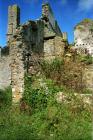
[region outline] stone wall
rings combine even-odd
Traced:
[[[78,24],[75,28],[74,32],[74,36],[75,48],[79,49],[78,50],[78,52],[83,53],[81,54],[85,53],[86,48],[87,49],[89,54],[91,54],[93,57],[93,29],[92,31],[93,25],[93,21],[88,19],[86,19],[84,20]]]
[[[10,87],[11,81],[11,72],[10,63],[11,61],[9,56],[4,56],[0,58],[0,89],[4,89],[8,87],[9,85]]]
[[[36,56],[37,54],[42,57],[43,57],[43,41],[44,31],[43,24],[42,20],[38,20],[36,21],[29,21],[17,28],[15,34],[14,33],[12,40],[11,38],[10,49],[11,67],[11,82],[12,80],[11,86],[12,84],[13,101],[14,103],[18,103],[22,97],[22,95],[24,91],[24,81],[25,73],[28,73],[31,68],[31,64],[33,63],[32,55],[32,51]]]
[[[42,17],[48,20],[49,20],[50,24],[52,25],[53,29],[55,29],[55,21],[53,13],[51,8],[49,4],[47,3],[45,4],[43,4],[42,7]]]
[[[62,35],[63,35],[63,39],[64,41],[68,41],[68,36],[67,32],[63,32]]]
[[[44,41],[44,58],[47,59],[51,59],[55,58],[55,43],[54,45],[55,41],[54,43],[54,37],[53,39],[49,39]]]
[[[23,53],[24,51],[24,47],[21,41],[20,39],[20,41],[12,42],[10,48],[11,46],[10,50],[11,66],[11,79],[12,93],[13,101],[14,103],[18,103],[22,97],[22,95],[24,91],[24,73],[25,75],[24,69],[25,71],[24,66],[24,60],[23,55],[24,57]]]
[[[55,19],[53,12],[49,4],[50,3],[45,3],[47,4],[43,4],[42,7],[42,18],[45,24],[45,30],[46,28],[45,33],[45,37],[47,32],[48,37],[50,34],[50,36],[54,33],[60,36],[62,36],[62,33],[58,24],[56,20]]]
[[[87,65],[84,70],[83,73],[83,81],[87,89],[92,90],[93,92],[93,64],[89,65]]]
[[[64,42],[62,37],[58,36],[54,36],[53,38],[49,38],[45,40],[44,41],[44,59],[49,59],[49,60],[53,59],[57,57],[63,57],[64,55],[66,44],[66,42]]]
[[[65,49],[68,44],[67,45],[67,41],[64,41],[62,37],[58,36],[56,36],[55,39],[55,46],[54,44],[55,48],[55,55],[56,57],[60,56],[63,57],[65,52]]]
[[[7,38],[8,43],[11,39],[16,30],[17,26],[18,27],[20,23],[20,8],[16,5],[12,5],[14,6],[9,6],[8,11],[8,25]]]

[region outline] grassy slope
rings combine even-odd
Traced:
[[[64,87],[59,87],[55,85],[52,81],[42,77],[36,77],[32,78],[30,77],[26,77],[26,84],[24,96],[24,100],[29,107],[30,108],[25,108],[20,113],[19,107],[16,106],[12,107],[14,106],[11,107],[9,102],[8,100],[9,106],[8,103],[5,107],[1,107],[0,114],[0,140],[91,140],[92,123],[91,116],[91,107],[88,105],[83,103],[82,99],[73,95],[73,91],[69,90],[68,90]],[[66,102],[58,103],[56,100],[56,93],[58,92],[60,91],[67,95],[69,100],[68,105]],[[8,92],[6,93],[9,93],[9,89]]]

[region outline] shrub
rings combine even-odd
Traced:
[[[31,83],[32,78],[30,76],[26,76],[25,81],[25,90],[24,92],[23,99],[31,108],[32,113],[34,113],[36,111],[41,111],[46,108],[51,98],[52,102],[54,100],[53,96],[54,98],[54,93],[58,91],[59,90],[58,87],[54,86],[54,83],[50,80],[46,80],[45,78],[44,82],[46,83],[45,87],[40,86],[36,88],[33,88],[32,83],[33,85],[34,79]],[[36,81],[36,78],[35,79]]]
[[[55,58],[54,60],[49,63],[48,61],[42,61],[41,63],[41,67],[43,71],[46,75],[48,77],[50,77],[52,71],[53,72],[59,71],[60,73],[60,69],[61,71],[64,63],[64,60],[62,59]],[[54,74],[54,76],[55,76],[55,75]]]
[[[80,61],[83,62],[88,65],[88,64],[92,64],[93,62],[93,57],[89,55],[85,56],[81,56],[80,58]]]
[[[65,59],[64,61],[59,59],[60,60],[56,59],[54,61],[49,63],[46,61],[44,61],[41,65],[42,70],[46,77],[47,78],[49,78],[56,82],[56,84],[61,85],[59,86],[64,85],[68,88],[73,89],[77,91],[81,91],[82,88],[83,90],[84,83],[83,85],[81,81],[82,77],[82,71],[83,65],[79,62],[76,63],[71,61],[67,62],[66,61]]]

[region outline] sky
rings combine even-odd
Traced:
[[[32,20],[39,19],[41,16],[42,3],[48,1],[50,4],[52,8],[55,18],[57,21],[60,27],[62,32],[67,32],[68,34],[68,39],[70,43],[73,43],[74,39],[74,28],[76,24],[77,24],[85,18],[88,18],[93,19],[93,0],[0,0],[0,46],[2,46],[2,47],[6,45],[7,24],[8,24],[8,6],[11,5],[16,4],[20,7],[21,13],[21,21],[22,25],[24,23],[28,20]]]

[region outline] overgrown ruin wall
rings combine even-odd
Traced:
[[[40,19],[39,21],[29,21],[25,24],[17,28],[15,33],[12,38],[10,44],[10,49],[11,67],[11,82],[13,98],[13,102],[15,103],[19,102],[22,97],[22,95],[24,91],[24,83],[25,73],[28,73],[29,70],[31,65],[32,52],[41,56],[42,58],[43,56],[43,35],[44,37],[43,23]]]
[[[19,102],[22,97],[22,95],[24,91],[24,61],[23,54],[24,48],[22,47],[24,47],[22,43],[23,42],[17,41],[16,42],[12,42],[11,45],[10,51],[11,65],[11,78],[12,94],[13,102],[15,103]]]
[[[42,10],[42,16],[39,20],[33,21],[30,20],[25,23],[26,24],[20,25],[20,11],[19,7],[15,5],[9,7],[9,13],[8,18],[9,16],[8,23],[8,28],[7,41],[8,39],[7,47],[9,50],[9,55],[3,56],[3,58],[0,54],[0,88],[4,88],[10,85],[11,84],[13,96],[13,102],[15,103],[19,102],[22,97],[22,95],[24,91],[24,81],[25,73],[31,72],[32,74],[36,72],[35,69],[37,69],[38,64],[39,60],[44,59],[52,60],[56,57],[63,57],[65,52],[65,49],[68,45],[67,37],[66,33],[62,33],[54,17],[51,9],[48,3],[47,5],[43,5]]]
[[[93,57],[93,21],[89,19],[86,19],[84,20],[78,24],[75,28],[74,32],[74,36],[75,48],[77,48],[78,52],[82,54],[83,54],[87,51],[84,50],[87,50],[89,54],[91,54]]]

